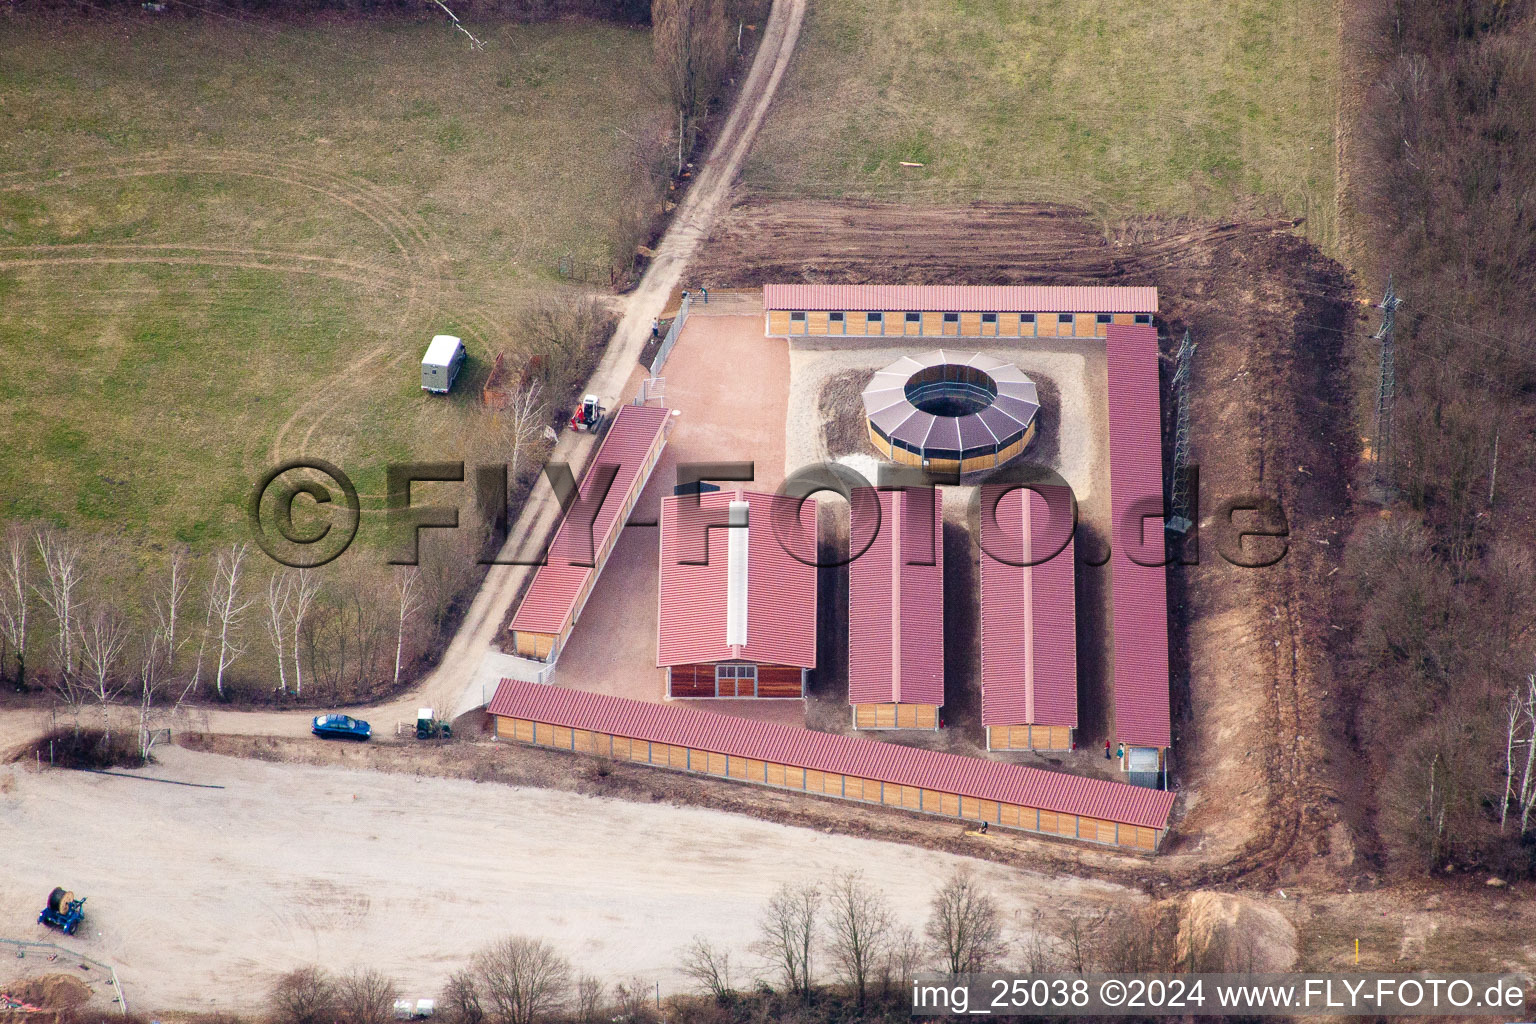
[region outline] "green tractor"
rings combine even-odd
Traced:
[[[452,739],[452,728],[449,722],[436,719],[434,709],[430,708],[419,708],[416,726],[416,736],[419,740],[440,739]]]

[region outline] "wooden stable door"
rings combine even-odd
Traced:
[[[723,698],[755,698],[757,695],[756,664],[720,664],[716,666],[716,696]]]

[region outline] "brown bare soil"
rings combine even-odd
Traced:
[[[1187,328],[1198,343],[1191,410],[1194,460],[1200,467],[1203,543],[1186,543],[1185,556],[1200,563],[1170,571],[1170,623],[1173,640],[1174,776],[1181,793],[1178,820],[1158,862],[1182,881],[1200,884],[1287,879],[1321,857],[1331,875],[1356,870],[1350,830],[1333,827],[1354,766],[1331,760],[1324,746],[1330,638],[1324,582],[1338,566],[1338,526],[1349,502],[1347,472],[1357,458],[1343,373],[1345,346],[1360,316],[1345,272],[1280,221],[1190,225],[1149,219],[1105,229],[1079,210],[1040,204],[911,208],[870,202],[744,201],[721,219],[691,274],[738,288],[772,281],[1157,285],[1160,295],[1160,333],[1167,353]],[[1278,498],[1289,523],[1288,551],[1278,564],[1262,569],[1239,568],[1220,557],[1218,545],[1230,546],[1233,519],[1215,514],[1222,499],[1255,494]]]
[[[863,414],[860,396],[872,377],[874,372],[863,368],[839,372],[827,380],[823,387],[818,404],[818,410],[823,420],[823,437],[829,452],[836,458],[852,454],[866,454],[872,451]]]
[[[9,986],[6,990],[7,995],[20,1002],[49,1009],[66,1009],[77,1006],[89,1001],[92,995],[91,988],[78,978],[71,975],[55,973],[41,976]]]

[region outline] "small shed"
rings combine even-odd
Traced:
[[[438,335],[433,338],[421,363],[421,387],[431,393],[445,394],[450,391],[466,357],[465,348],[461,339],[450,335]]]

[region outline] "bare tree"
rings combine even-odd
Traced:
[[[1033,912],[1028,930],[1024,932],[1020,946],[1021,958],[1029,974],[1042,974],[1054,972],[1058,965],[1052,946],[1051,938],[1042,925],[1042,915],[1038,909]]]
[[[728,1004],[734,996],[731,978],[730,952],[711,944],[704,936],[695,936],[690,945],[681,950],[680,972],[695,981],[712,995],[719,1004]]]
[[[138,664],[138,705],[137,709],[138,743],[140,759],[148,763],[154,743],[155,730],[154,726],[159,692],[164,678],[168,671],[168,659],[165,652],[165,632],[156,627],[149,632],[142,646]]]
[[[924,967],[927,961],[927,952],[924,944],[908,925],[903,924],[893,927],[881,971],[881,989],[883,998],[890,999],[899,988],[904,988]]]
[[[888,902],[879,891],[865,882],[862,871],[848,871],[835,878],[828,892],[828,950],[842,980],[854,990],[860,1012],[865,1008],[869,982],[885,957],[893,928],[893,918]]]
[[[292,970],[279,977],[272,988],[269,999],[273,1021],[277,1024],[336,1024],[339,1015],[336,982],[328,973],[316,966],[307,966]]]
[[[60,677],[69,677],[74,670],[73,645],[78,598],[77,591],[84,577],[83,556],[79,545],[54,529],[45,529],[36,534],[35,543],[42,562],[44,577],[42,585],[33,588],[53,613],[56,626],[56,646]]]
[[[653,996],[653,985],[636,976],[627,982],[620,982],[615,987],[616,1011],[615,1019],[631,1024],[654,1024],[659,1018],[659,1009]]]
[[[807,1000],[811,997],[813,972],[812,956],[817,932],[817,920],[822,900],[820,889],[815,884],[795,885],[784,882],[772,896],[760,919],[759,936],[753,949],[783,976],[787,990]]]
[[[543,385],[539,379],[531,377],[514,390],[505,409],[496,411],[495,415],[502,418],[502,430],[508,451],[509,476],[514,489],[519,481],[525,455],[543,442],[548,413],[543,397]]]
[[[79,642],[82,661],[81,677],[85,688],[98,705],[102,718],[104,735],[111,737],[110,705],[127,686],[120,673],[120,661],[127,639],[127,630],[121,614],[110,605],[96,609],[81,629]]]
[[[442,994],[440,1012],[450,1024],[482,1024],[485,1015],[481,1005],[478,984],[473,970],[463,969],[450,974]]]
[[[1090,969],[1108,972],[1150,972],[1167,970],[1177,961],[1178,915],[1154,905],[1104,915],[1091,940],[1092,956]]]
[[[394,662],[394,683],[398,686],[402,667],[403,645],[407,622],[419,612],[424,603],[424,596],[419,566],[398,566],[393,576],[397,611],[397,639]]]
[[[398,996],[398,989],[394,982],[377,970],[369,968],[354,970],[341,978],[337,986],[340,1024],[390,1024],[394,1018],[394,1004]]]
[[[247,650],[243,629],[245,613],[253,602],[252,598],[245,596],[242,586],[244,562],[249,546],[242,541],[219,553],[214,574],[210,581],[208,598],[218,630],[218,648],[216,682],[216,692],[222,696],[225,671]]]
[[[1059,913],[1060,933],[1067,968],[1078,975],[1088,970],[1091,964],[1094,935],[1103,925],[1108,915],[1107,910],[1094,913],[1072,909]]]
[[[174,675],[177,658],[187,639],[180,627],[180,619],[192,578],[189,553],[185,547],[179,546],[171,552],[164,583],[165,589],[154,596],[154,606],[158,632],[162,639],[167,672]]]
[[[952,975],[985,971],[999,963],[1006,950],[1000,917],[995,901],[982,890],[968,866],[957,869],[933,898],[926,932],[935,953]]]
[[[1536,672],[1527,675],[1523,691],[1518,689],[1512,693],[1507,707],[1506,758],[1506,783],[1504,797],[1501,802],[1500,825],[1501,832],[1506,828],[1508,811],[1512,799],[1520,814],[1520,831],[1522,835],[1527,831],[1533,810],[1536,806]],[[1523,767],[1519,765],[1519,752],[1524,749]]]
[[[678,173],[682,172],[687,146],[685,141],[717,88],[729,57],[730,34],[722,0],[652,0],[653,48],[678,113],[679,130],[678,151]]]
[[[286,631],[290,618],[295,583],[287,570],[277,570],[268,578],[262,623],[271,642],[277,659],[279,674],[278,693],[287,694],[286,661]]]
[[[576,986],[576,1018],[579,1024],[600,1024],[603,1018],[604,1003],[606,996],[606,986],[602,979],[591,975],[583,974],[578,978]]]
[[[571,964],[551,946],[543,941],[521,936],[512,936],[501,939],[478,954],[474,960],[478,986],[487,1016],[493,1024],[532,1024],[560,1006],[566,997],[571,977]]]
[[[31,537],[27,529],[18,524],[13,524],[5,531],[4,546],[0,551],[0,658],[3,659],[3,646],[8,645],[14,653],[17,669],[16,681],[18,688],[24,688],[26,680],[26,661],[31,593],[29,580],[32,548]],[[0,677],[3,676],[4,663],[0,659]]]
[[[303,690],[303,676],[300,655],[300,636],[308,616],[320,589],[321,579],[312,571],[300,570],[293,590],[291,606],[291,627],[290,631],[295,675],[295,694],[302,695]]]

